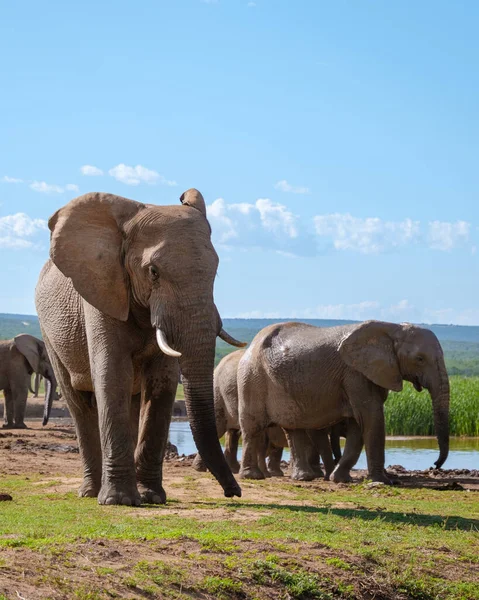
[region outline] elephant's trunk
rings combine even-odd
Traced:
[[[213,394],[213,378],[215,343],[215,335],[210,333],[208,343],[203,340],[200,345],[195,345],[186,353],[183,349],[182,356],[179,360],[183,380],[185,400],[191,428],[196,446],[206,466],[215,477],[223,488],[226,497],[241,496],[241,490],[225,460],[218,438],[215,418]]]
[[[440,452],[438,460],[434,463],[437,468],[441,468],[448,456],[449,450],[449,414],[450,392],[449,380],[443,359],[438,359],[438,382],[432,385],[429,389],[432,400],[435,432],[437,437]]]

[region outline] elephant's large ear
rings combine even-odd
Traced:
[[[33,371],[37,373],[40,372],[41,366],[41,359],[44,348],[44,343],[33,336],[26,334],[18,334],[14,339],[15,347],[25,356]]]
[[[121,321],[126,321],[129,313],[129,291],[128,278],[122,260],[123,226],[146,206],[132,200],[105,193],[89,193],[74,199],[54,214],[49,221],[51,236],[50,258],[65,276],[70,278],[77,292],[90,304],[102,312]]]
[[[196,188],[191,188],[186,191],[180,196],[180,200],[183,205],[187,205],[192,207],[198,210],[203,214],[205,218],[207,217],[206,206],[204,199],[202,195]]]
[[[395,391],[401,391],[403,386],[403,380],[394,348],[394,337],[400,329],[399,325],[378,321],[368,321],[361,324],[356,328],[347,337],[343,339],[339,347],[340,355],[346,364],[365,375],[369,380],[383,388]]]

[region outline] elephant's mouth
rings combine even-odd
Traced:
[[[413,385],[416,390],[416,391],[420,392],[423,390],[423,386],[421,384],[418,379],[414,379],[412,383],[413,383]]]

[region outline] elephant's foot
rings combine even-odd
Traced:
[[[103,484],[98,495],[98,503],[102,505],[117,505],[140,506],[141,502],[141,497],[136,485],[122,485],[116,482],[108,482]]]
[[[207,468],[203,460],[199,454],[197,453],[192,465],[192,466],[196,471],[201,472],[206,472]]]
[[[138,491],[139,491],[142,503],[147,504],[166,504],[166,493],[162,486],[155,486],[155,489],[142,484],[138,484]]]
[[[236,474],[239,473],[240,469],[240,465],[238,461],[237,460],[233,461],[234,460],[228,460],[228,459],[225,455],[226,461],[232,472],[232,473]]]
[[[293,469],[292,473],[291,474],[291,479],[302,481],[311,481],[319,477],[318,476],[313,470]]]
[[[369,473],[368,476],[373,482],[378,482],[383,483],[387,485],[393,485],[392,481],[384,470],[377,472]]]
[[[3,424],[2,428],[7,429],[28,429],[28,426],[24,423],[20,423],[8,422]]]
[[[349,483],[353,481],[353,480],[349,472],[349,470],[339,470],[337,467],[333,472],[330,477],[330,481],[334,482],[335,483]]]
[[[321,478],[325,477],[322,468],[318,465],[312,467],[312,471],[314,474],[316,478]]]
[[[97,497],[99,493],[101,486],[100,484],[96,484],[93,480],[89,478],[85,478],[83,482],[78,491],[78,497]]]
[[[7,422],[2,425],[3,430],[4,429],[13,429],[15,427],[13,422]]]
[[[268,468],[269,475],[272,477],[284,477],[284,475],[283,471],[279,468]]]
[[[241,468],[239,472],[239,477],[243,479],[251,479],[260,480],[265,479],[264,473],[257,467],[248,467],[244,468]]]

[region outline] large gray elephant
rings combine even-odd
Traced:
[[[293,434],[297,429],[326,427],[348,418],[348,428],[344,453],[331,476],[334,482],[350,481],[349,471],[357,461],[364,441],[366,449],[369,476],[373,481],[390,482],[384,470],[385,456],[385,437],[384,406],[389,390],[400,391],[404,380],[411,381],[417,390],[428,389],[432,398],[435,429],[440,451],[436,465],[439,469],[447,458],[449,447],[449,383],[441,347],[435,335],[429,330],[409,324],[396,324],[378,321],[368,321],[363,323],[329,328],[320,328],[307,324],[290,322],[268,326],[257,334],[239,365],[238,378],[240,423],[243,436],[243,459],[239,477],[258,479],[265,477],[257,463],[257,448],[264,443],[264,430],[272,421]]]
[[[26,428],[24,420],[28,394],[32,373],[42,374],[46,381],[45,402],[46,407],[45,412],[49,412],[56,390],[56,379],[43,341],[28,334],[20,334],[10,340],[0,341],[0,390],[3,389],[5,398],[4,428]]]
[[[214,396],[216,423],[218,439],[225,436],[225,457],[226,461],[234,473],[239,472],[240,466],[237,457],[239,439],[241,435],[238,408],[238,393],[237,376],[239,363],[245,354],[245,350],[238,350],[227,355],[219,363],[214,372]],[[297,432],[293,443],[302,445],[302,450],[307,456],[307,468],[296,463],[292,454],[291,475],[292,479],[311,479],[324,476],[318,462],[321,455],[326,471],[325,476],[327,480],[334,468],[334,463],[327,430]],[[284,446],[288,447],[289,443],[281,427],[274,425],[267,427],[263,446],[258,449],[258,463],[264,477],[277,476],[284,476],[280,465]],[[199,452],[194,460],[193,467],[199,471],[207,470]],[[261,402],[263,398],[258,397],[256,401]]]
[[[212,244],[204,199],[198,190],[190,189],[180,197],[183,206],[155,206],[104,193],[91,193],[78,197],[56,212],[49,220],[51,235],[50,259],[42,270],[36,290],[36,304],[43,336],[64,396],[75,422],[84,474],[79,496],[98,496],[99,503],[137,505],[141,502],[162,503],[167,499],[162,484],[162,465],[180,367],[183,378],[186,403],[195,442],[210,470],[222,486],[226,496],[241,496],[241,490],[225,460],[216,435],[213,398],[213,377],[216,336],[235,345],[244,346],[225,333],[213,297],[213,286],[219,260]],[[131,413],[141,395],[138,435],[131,425]]]

